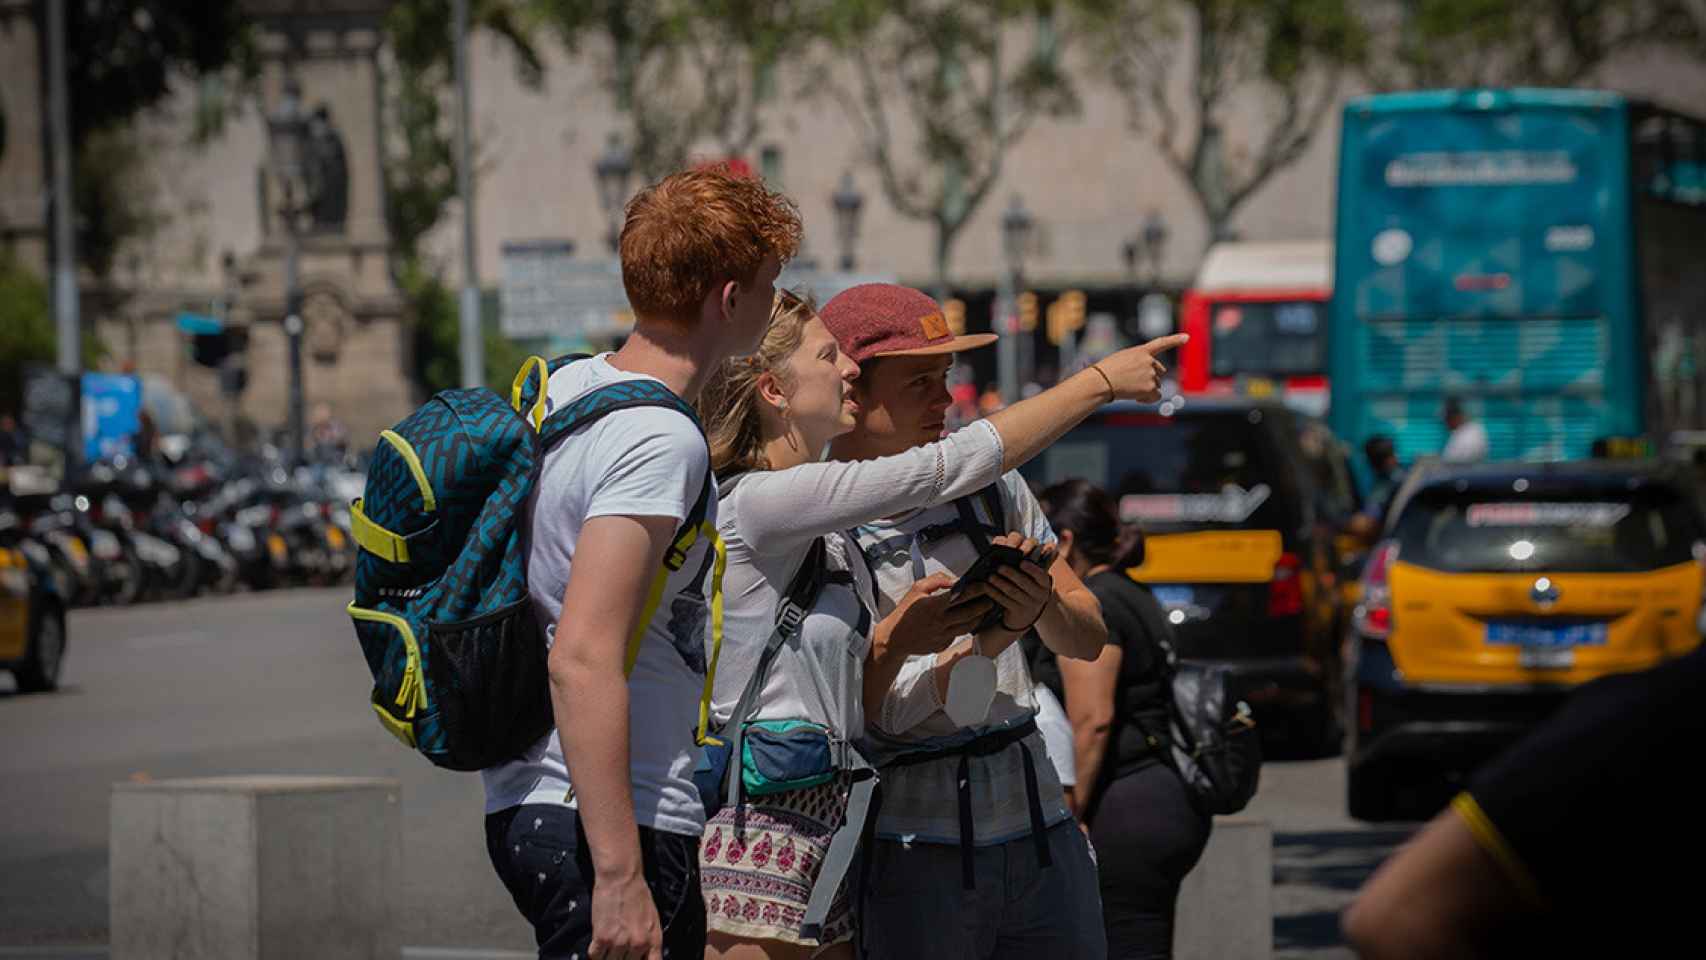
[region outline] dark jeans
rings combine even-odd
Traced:
[[[487,849],[498,874],[524,917],[534,926],[541,960],[564,960],[587,957],[592,935],[592,896],[594,872],[580,820],[575,810],[550,803],[516,806],[486,816]],[[696,960],[704,954],[706,932],[704,908],[697,867],[698,838],[641,828],[639,832],[644,874],[658,911],[663,934],[663,956]]]
[[[1032,836],[975,848],[976,888],[964,889],[959,845],[876,840],[866,851],[869,861],[859,934],[864,957],[874,960],[1102,960],[1104,952],[1094,864],[1087,844],[1075,822],[1067,821],[1047,829],[1052,866],[1041,866]]]
[[[1171,957],[1175,906],[1181,882],[1198,861],[1206,845],[1213,820],[1196,812],[1182,782],[1171,768],[1158,762],[1112,781],[1100,798],[1090,828],[1090,839],[1096,851],[1109,960],[1164,960]]]

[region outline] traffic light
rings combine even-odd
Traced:
[[[1017,308],[1020,330],[1027,333],[1035,331],[1037,327],[1038,313],[1038,298],[1034,292],[1027,291],[1017,294]]]
[[[224,330],[213,333],[198,333],[193,336],[193,359],[199,365],[216,368],[220,367],[231,350],[229,338]]]
[[[966,306],[963,300],[955,298],[947,300],[943,305],[943,314],[951,332],[956,336],[963,335],[966,329],[965,324],[965,316]]]
[[[1050,304],[1047,325],[1047,338],[1052,345],[1059,346],[1072,334],[1084,327],[1086,311],[1086,298],[1084,292],[1077,290],[1069,290],[1064,292]]]

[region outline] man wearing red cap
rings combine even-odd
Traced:
[[[1056,559],[1046,569],[1028,562],[1000,582],[1001,622],[934,655],[909,658],[887,689],[866,692],[867,752],[883,770],[883,799],[868,860],[861,926],[865,947],[873,957],[1103,957],[1106,949],[1095,868],[1085,840],[1074,823],[1035,721],[1038,707],[1022,651],[1014,641],[1033,627],[1057,655],[1094,659],[1108,639],[1097,602],[1064,561]],[[899,453],[939,438],[952,398],[944,382],[955,352],[988,346],[994,334],[953,335],[937,303],[922,292],[891,284],[868,284],[849,289],[825,304],[820,317],[862,371],[853,388],[858,426],[832,443],[833,458],[856,461]],[[870,569],[880,615],[887,615],[915,581],[940,572],[963,576],[991,541],[1025,549],[1056,542],[1041,509],[1016,471],[975,497],[861,526],[853,533]],[[1171,336],[1139,350],[1167,350],[1184,338]],[[1095,367],[1080,376],[1102,377],[1113,400],[1113,382]]]

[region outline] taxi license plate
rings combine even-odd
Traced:
[[[271,534],[268,538],[268,546],[269,552],[274,559],[281,562],[287,558],[288,552],[287,546],[282,536],[275,534]]]
[[[1547,669],[1566,669],[1573,666],[1575,648],[1582,646],[1603,646],[1607,641],[1607,625],[1602,622],[1577,623],[1552,625],[1500,622],[1486,624],[1486,642],[1490,645],[1519,647],[1519,664],[1524,668]]]
[[[344,548],[346,543],[344,534],[340,529],[335,526],[329,526],[326,531],[328,543],[334,548],[340,550]]]
[[[1188,586],[1164,586],[1158,585],[1151,588],[1153,596],[1165,609],[1176,609],[1190,606],[1194,600],[1194,589]]]

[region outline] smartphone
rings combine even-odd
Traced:
[[[959,599],[969,587],[988,580],[998,570],[1004,566],[1018,567],[1026,558],[1026,554],[1014,547],[993,543],[960,578],[948,592],[950,601]]]

